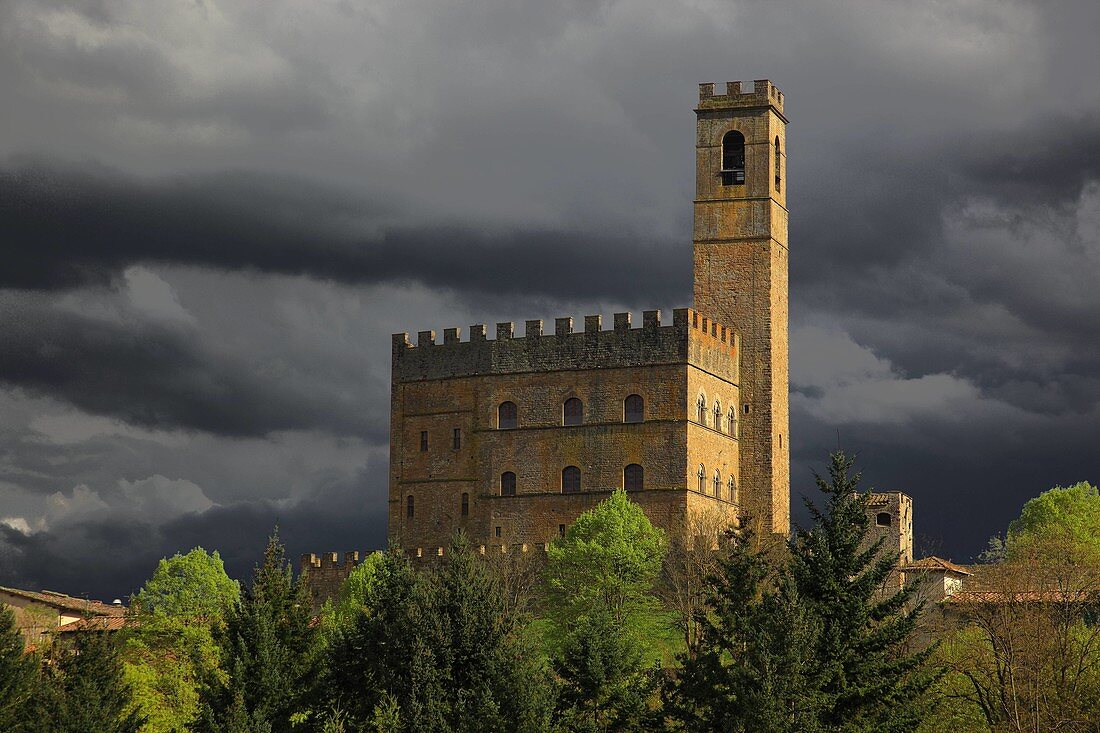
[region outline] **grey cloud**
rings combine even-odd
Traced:
[[[0,325],[0,382],[36,393],[58,398],[90,413],[116,417],[134,425],[156,428],[201,430],[227,436],[263,436],[279,430],[318,428],[377,438],[385,432],[384,427],[364,412],[354,395],[343,395],[320,384],[309,387],[282,380],[252,364],[203,347],[193,330],[140,321],[118,323],[70,312],[41,303],[39,298],[8,293],[0,301],[5,316]]]

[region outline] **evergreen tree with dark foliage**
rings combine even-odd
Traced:
[[[473,553],[464,535],[455,536],[441,566],[433,572],[416,573],[401,550],[392,547],[381,561],[364,608],[349,628],[338,631],[328,654],[330,706],[362,726],[385,718],[394,729],[407,733],[537,733],[548,730],[553,697],[549,671],[536,653],[520,637],[516,619],[509,617],[504,592],[484,561]]]
[[[38,659],[36,655],[24,653],[24,638],[15,625],[14,613],[5,606],[0,605],[0,731],[25,731],[24,725],[32,719],[31,709],[38,682]]]
[[[251,585],[227,614],[225,628],[218,639],[222,652],[222,666],[228,676],[227,684],[215,679],[207,680],[203,693],[203,714],[196,727],[201,731],[212,733],[284,733],[292,730],[292,716],[306,709],[318,667],[317,635],[311,627],[312,607],[307,587],[301,579],[295,580],[276,529],[266,547],[262,565],[255,569]]]
[[[684,730],[765,733],[795,730],[863,733],[913,730],[927,712],[926,694],[939,672],[925,668],[930,649],[912,653],[907,649],[922,605],[912,603],[913,587],[885,595],[882,590],[898,563],[898,556],[882,552],[882,541],[867,544],[869,494],[858,492],[859,475],[850,476],[854,460],[839,451],[831,455],[828,480],[815,474],[816,483],[826,497],[824,509],[806,501],[814,524],[808,529],[796,529],[788,545],[788,557],[773,571],[764,556],[751,548],[751,536],[737,537],[719,576],[712,583],[708,613],[699,618],[704,630],[696,654],[685,657],[682,671],[671,685],[669,707]]]
[[[556,714],[557,729],[571,733],[595,733],[652,730],[647,724],[648,702],[658,687],[660,677],[657,668],[646,668],[639,647],[626,637],[621,626],[606,612],[596,612],[579,620],[555,662],[555,668],[562,682]]]
[[[146,721],[136,709],[129,686],[125,683],[119,644],[106,632],[82,632],[73,647],[59,650],[45,667],[43,684],[39,688],[34,707],[37,727],[29,726],[27,730],[54,733],[138,733]]]

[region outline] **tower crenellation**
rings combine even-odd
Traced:
[[[699,85],[699,105],[701,109],[713,107],[732,107],[773,106],[782,115],[784,98],[782,92],[769,80],[755,80],[752,84],[752,91],[742,91],[745,83],[738,81],[725,83],[725,92],[721,94],[715,94],[716,84],[712,83],[703,83]]]

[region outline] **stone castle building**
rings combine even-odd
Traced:
[[[783,94],[768,80],[757,80],[750,91],[735,81],[717,95],[713,84],[700,84],[697,118],[694,220],[694,307],[674,310],[670,323],[657,310],[643,312],[640,327],[628,313],[617,313],[607,329],[599,316],[555,319],[551,331],[542,320],[528,320],[520,337],[511,322],[498,323],[492,340],[485,325],[445,328],[441,344],[433,331],[393,335],[388,529],[391,542],[423,561],[444,554],[452,533],[461,528],[483,552],[542,550],[581,514],[622,486],[657,525],[672,531],[686,527],[693,512],[707,511],[753,520],[756,531],[789,535],[790,493],[786,124]],[[895,590],[912,581],[920,585],[923,597],[942,599],[956,593],[970,570],[933,556],[914,561],[912,499],[901,491],[873,492],[869,498],[867,548],[881,539],[883,552],[898,556],[899,564],[883,590]],[[359,552],[302,555],[301,565],[317,604],[334,595],[359,561]]]
[[[747,512],[761,529],[786,535],[790,518],[788,407],[788,217],[786,205],[786,124],[783,94],[768,80],[758,80],[747,90],[734,81],[717,95],[713,84],[701,84],[697,110],[694,240],[694,307],[674,310],[670,324],[656,311],[644,311],[640,326],[627,314],[616,314],[609,330],[598,316],[587,316],[579,329],[570,318],[556,318],[551,332],[541,320],[528,321],[522,338],[511,323],[497,323],[493,340],[484,325],[445,329],[439,344],[434,331],[421,331],[413,344],[405,332],[393,336],[389,501],[389,536],[414,557],[439,556],[456,529],[464,529],[475,545],[496,549],[542,547],[617,487],[625,488],[656,525],[674,530],[694,511]]]

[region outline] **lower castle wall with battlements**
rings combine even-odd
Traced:
[[[599,319],[588,318],[589,331],[573,334],[560,318],[557,335],[541,335],[529,324],[527,337],[462,342],[452,329],[442,345],[425,335],[414,348],[403,333],[395,337],[391,416],[390,537],[411,553],[438,553],[455,529],[464,529],[476,545],[539,545],[552,539],[580,513],[624,485],[624,468],[632,463],[644,467],[644,490],[631,493],[660,526],[671,527],[682,520],[689,493],[730,511],[738,497],[727,489],[730,476],[739,488],[738,443],[724,410],[738,403],[738,339],[731,331],[689,309],[680,309],[671,326],[661,326],[658,312],[646,312],[642,328],[633,329],[626,314],[616,314],[616,331],[595,330]],[[643,422],[624,423],[624,399],[631,394],[642,395],[645,405]],[[582,425],[563,426],[563,403],[574,396],[585,405]],[[502,430],[497,423],[499,405],[506,400],[517,405],[518,425]],[[562,493],[562,469],[573,465],[581,470],[581,492]],[[501,496],[501,475],[507,471],[516,475],[516,496]],[[706,423],[691,423],[699,395],[705,395],[708,409]],[[710,411],[716,400],[724,407],[716,426]],[[699,493],[698,465],[705,465],[706,481]],[[712,475],[716,469],[720,476],[720,491],[714,497]]]

